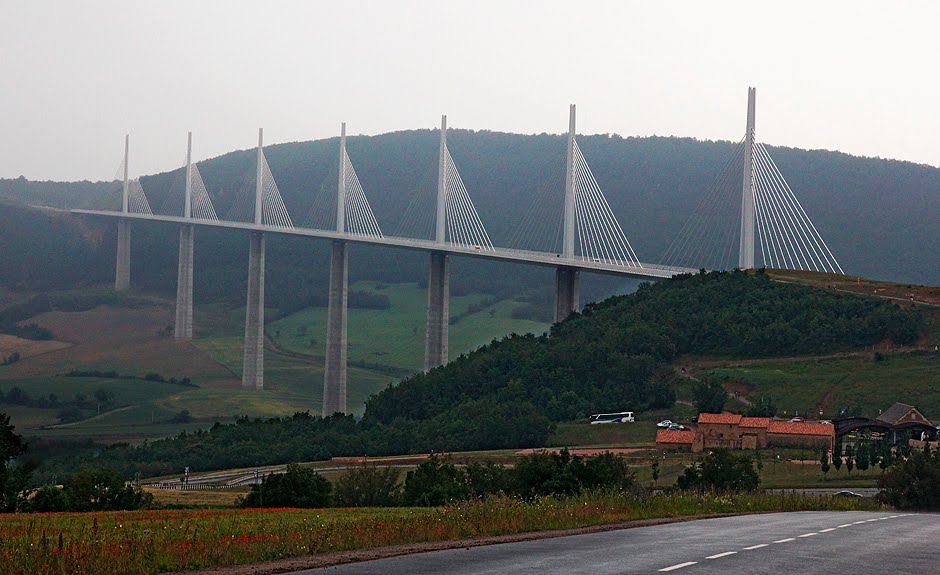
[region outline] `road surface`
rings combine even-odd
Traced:
[[[809,574],[824,573],[860,575],[940,575],[940,514],[910,514],[887,512],[801,512],[730,517],[497,545],[424,553],[334,567],[296,572],[305,575],[353,575],[376,574],[389,575],[576,574],[611,575],[672,573],[676,575],[783,574]]]

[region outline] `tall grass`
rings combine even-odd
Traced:
[[[136,575],[259,561],[304,555],[403,544],[590,526],[630,520],[729,512],[878,509],[870,500],[838,499],[816,496],[764,494],[734,496],[674,494],[639,498],[632,495],[608,492],[560,499],[548,497],[529,502],[503,497],[460,503],[438,508],[399,508],[306,510],[286,509],[115,512],[88,514],[25,514],[0,517],[0,574]]]

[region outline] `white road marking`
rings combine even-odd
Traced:
[[[794,538],[787,538],[785,539],[779,540],[772,542],[776,544],[783,543],[793,541],[796,539]]]
[[[660,572],[667,572],[675,570],[696,564],[697,562],[693,561],[678,564],[668,567],[657,570]]]
[[[730,552],[725,552],[706,557],[706,559],[715,559],[725,557],[730,555],[737,554],[737,552],[735,551],[728,551]]]
[[[837,528],[845,528],[850,526],[853,524],[844,524],[837,526]]]
[[[758,544],[756,545],[755,545],[743,548],[745,550],[752,550],[768,546],[768,544]]]
[[[878,520],[877,518],[874,518],[866,520],[866,522],[873,522]]]
[[[891,516],[888,518],[892,519],[897,518],[900,516],[896,515],[895,516]]]
[[[820,530],[819,533],[825,533],[830,532],[835,530],[837,528],[828,528],[826,529]]]
[[[856,525],[861,524],[866,522],[866,520],[860,520],[862,521],[857,521],[852,523],[852,525]]]
[[[817,533],[815,532],[810,532],[812,533],[808,533],[797,536],[799,538],[803,538],[817,535]]]

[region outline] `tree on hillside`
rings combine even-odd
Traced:
[[[23,465],[14,465],[12,461],[26,452],[27,444],[20,435],[16,434],[14,426],[10,422],[10,417],[4,413],[0,413],[0,512],[8,513],[16,511],[22,504],[24,500],[23,493],[29,481],[31,469]]]
[[[776,415],[777,408],[775,402],[768,396],[759,396],[747,410],[747,416],[752,417],[772,417]]]
[[[720,385],[714,384],[703,384],[698,385],[695,389],[694,395],[699,411],[703,413],[722,413],[727,399],[727,393]]]
[[[828,451],[823,447],[820,451],[820,458],[821,470],[823,473],[825,478],[827,474],[830,469],[829,455]]]
[[[834,446],[832,458],[834,468],[835,467],[836,471],[840,470],[843,463],[843,450],[842,446],[841,441],[837,441]]]

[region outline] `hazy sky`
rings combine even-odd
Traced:
[[[630,135],[674,135],[737,140],[744,134],[746,86],[757,85],[757,135],[766,143],[940,164],[940,2],[702,1],[375,1],[78,1],[2,0],[0,11],[0,177],[25,176],[32,179],[111,179],[120,162],[125,131],[131,134],[131,175],[174,169],[184,160],[186,131],[194,131],[194,158],[201,159],[255,145],[257,127],[264,127],[266,144],[335,136],[343,120],[351,134],[434,127],[445,112],[452,127],[530,133],[566,131],[568,103],[578,103],[578,132]]]

